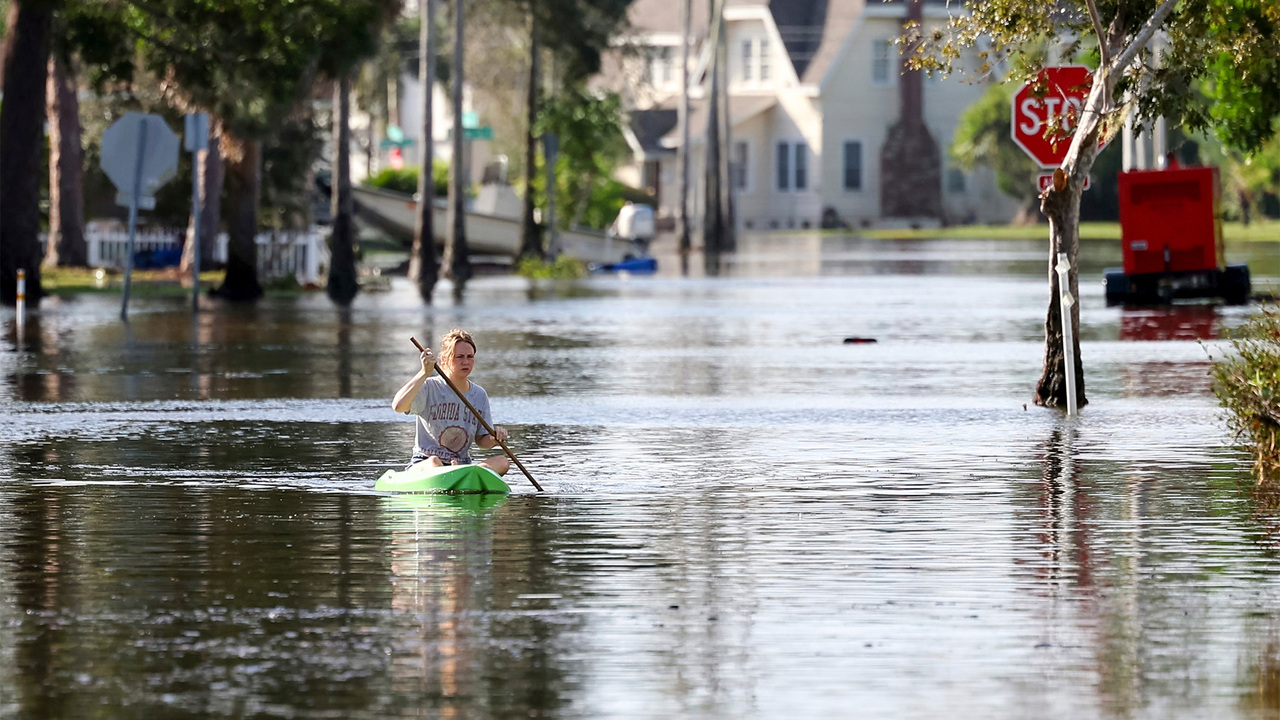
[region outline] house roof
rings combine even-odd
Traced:
[[[662,146],[662,137],[678,127],[678,113],[677,109],[656,108],[647,110],[631,110],[628,128],[630,132],[629,142],[638,154],[649,155],[672,152],[670,148]]]
[[[680,0],[635,0],[628,7],[627,16],[632,28],[643,33],[683,33]],[[705,36],[707,27],[708,8],[705,0],[692,0],[691,26],[693,36],[699,39]]]
[[[774,106],[778,101],[775,95],[736,96],[729,96],[730,129]],[[702,100],[692,104],[689,122],[692,144],[697,144],[706,131],[708,111],[708,103]],[[662,148],[678,148],[681,142],[678,123],[661,138]]]

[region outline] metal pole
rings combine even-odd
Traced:
[[[139,123],[139,132],[132,195],[130,200],[128,222],[129,233],[125,261],[124,283],[121,315],[122,319],[127,320],[128,305],[130,294],[136,231],[137,212],[141,193],[143,163],[147,144],[147,116],[141,116]]]
[[[16,304],[16,318],[17,338],[19,345],[21,342],[25,319],[25,311],[26,289],[25,269],[18,268],[17,273]]]
[[[1059,277],[1060,303],[1062,319],[1062,331],[1068,416],[1077,416],[1076,379],[1076,364],[1074,354],[1074,334],[1072,322],[1072,310],[1075,300],[1070,291],[1069,274],[1071,266],[1066,253],[1059,253],[1056,269]]]

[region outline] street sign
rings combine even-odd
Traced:
[[[1039,192],[1043,192],[1053,186],[1053,173],[1041,173],[1037,175],[1037,188]],[[1091,176],[1086,176],[1083,190],[1089,190],[1091,186]]]
[[[469,140],[493,140],[493,132],[490,126],[474,128],[464,128],[464,139]]]
[[[209,129],[209,117],[207,113],[189,113],[184,116],[184,149],[189,152],[194,153],[208,149]]]
[[[1075,131],[1077,120],[1086,100],[1092,81],[1091,71],[1086,66],[1061,66],[1042,69],[1035,79],[1023,86],[1012,98],[1011,137],[1016,144],[1043,168],[1058,167],[1064,161]],[[1033,89],[1043,84],[1044,94],[1039,96]],[[1099,149],[1105,146],[1105,142],[1099,142]]]
[[[176,174],[178,155],[178,138],[159,115],[128,112],[107,129],[102,138],[101,167],[118,191],[116,203],[127,208],[132,202],[136,178],[139,191],[137,207],[141,209],[154,209],[154,192]],[[140,149],[140,140],[146,143]]]

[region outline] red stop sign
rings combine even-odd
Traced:
[[[1091,87],[1092,73],[1086,66],[1062,66],[1043,68],[1035,79],[1022,87],[1012,99],[1011,134],[1013,141],[1043,168],[1051,168],[1061,165],[1070,146],[1078,117]],[[1032,87],[1043,83],[1045,89],[1044,96],[1037,96]]]

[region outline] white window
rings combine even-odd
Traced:
[[[768,81],[771,76],[771,59],[769,53],[769,44],[767,38],[760,36],[755,36],[742,39],[739,43],[738,61],[736,67],[736,78],[743,83],[755,84]]]
[[[809,147],[804,141],[789,142],[783,141],[776,144],[776,172],[777,190],[782,191],[807,191],[808,185]]]
[[[790,168],[791,148],[790,143],[784,142],[778,142],[776,148],[776,172],[777,188],[780,192],[790,190],[791,184]]]
[[[795,173],[794,190],[801,191],[807,190],[808,186],[807,179],[807,172],[809,152],[807,143],[802,142],[794,143],[794,157]]]
[[[844,141],[843,146],[843,157],[842,161],[843,177],[843,188],[847,191],[860,191],[863,186],[863,172],[862,143],[858,141]]]
[[[733,189],[744,194],[750,193],[749,174],[749,145],[747,141],[739,140],[734,141],[730,165],[730,175]]]
[[[656,88],[669,87],[674,81],[673,48],[668,45],[649,48],[649,80],[651,85]]]
[[[879,85],[892,85],[896,76],[894,65],[898,54],[891,40],[884,38],[872,40],[872,61],[871,66],[873,83]]]

